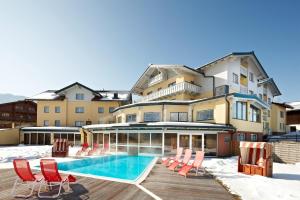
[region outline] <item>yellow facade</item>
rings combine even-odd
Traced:
[[[271,126],[272,132],[278,133],[282,133],[286,132],[286,127],[285,129],[286,123],[286,108],[282,106],[276,104],[272,104],[271,109]],[[281,113],[282,111],[283,115],[281,116],[280,112]]]
[[[37,126],[44,126],[44,121],[47,120],[49,121],[49,126],[55,126],[55,120],[60,120],[60,126],[75,126],[75,121],[82,121],[85,123],[89,120],[92,124],[105,123],[110,123],[115,122],[113,115],[109,111],[110,107],[116,108],[120,106],[120,102],[116,101],[69,101],[65,100],[61,100],[37,101]],[[84,113],[76,113],[75,111],[76,107],[84,107]],[[98,113],[98,107],[104,107],[104,113]],[[44,113],[44,109],[45,105],[49,107],[49,113]],[[55,113],[55,107],[60,107],[60,113]]]
[[[19,144],[19,136],[20,138],[19,132],[19,128],[10,128],[12,129],[8,129],[0,130],[0,145],[15,145]]]

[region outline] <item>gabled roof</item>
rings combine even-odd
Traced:
[[[134,93],[138,93],[136,89],[137,88],[145,82],[147,76],[151,76],[155,69],[176,70],[177,70],[181,69],[191,73],[203,74],[201,72],[197,71],[197,70],[187,66],[178,64],[150,64],[146,69],[143,74],[142,74],[134,85],[131,90]]]
[[[265,78],[267,79],[260,80],[258,81],[258,85],[266,84],[269,83],[272,87],[274,91],[274,96],[280,96],[281,94],[280,90],[279,89],[275,83],[273,79],[274,78]]]
[[[292,109],[294,108],[290,105],[286,103],[272,102],[272,104],[280,106],[286,108]]]
[[[64,91],[76,85],[77,85],[88,90],[93,93],[94,97],[92,100],[93,101],[131,101],[132,99],[130,91],[110,90],[94,90],[80,83],[76,82],[63,88],[58,90],[48,90],[38,94],[26,99],[27,100],[62,100],[66,97],[65,96],[62,91]]]
[[[70,88],[71,88],[76,85],[86,89],[93,93],[93,94],[97,96],[101,95],[94,90],[78,82],[76,82],[74,83],[69,85],[59,90],[55,91],[56,94],[58,94]]]
[[[225,59],[231,56],[251,56],[257,63],[260,70],[264,75],[267,78],[269,78],[268,74],[266,72],[258,59],[255,54],[254,51],[249,51],[251,52],[233,52],[229,54],[217,59],[202,66],[197,68],[198,70],[202,70],[207,67],[217,62]]]

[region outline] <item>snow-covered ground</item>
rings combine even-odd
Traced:
[[[12,161],[17,158],[25,158],[29,160],[30,164],[37,165],[39,164],[39,159],[42,158],[46,158],[51,156],[51,150],[52,146],[45,145],[37,146],[28,146],[20,145],[18,146],[4,146],[0,147],[0,169],[3,168],[13,168],[13,166]],[[70,147],[69,150],[69,155],[73,157],[76,153],[80,148],[81,147]],[[57,161],[67,160],[65,158],[56,158]]]
[[[292,164],[284,164],[274,163],[273,178],[269,178],[255,175],[256,176],[250,176],[239,173],[237,173],[237,157],[225,158],[227,159],[215,158],[206,158],[202,165],[226,186],[231,192],[240,196],[244,200],[255,200],[259,199],[266,200],[300,200],[300,163],[294,165]],[[0,147],[0,168],[13,168],[12,161],[13,159],[22,157],[29,159],[31,167],[39,164],[39,158],[48,157],[51,155],[51,146],[21,146],[7,147]],[[80,147],[75,147],[71,148],[69,152],[70,156],[74,156]],[[56,158],[57,162],[72,160],[74,158]]]
[[[300,200],[300,163],[294,164],[286,164],[274,163],[273,170],[273,177],[269,178],[256,175],[254,176],[245,175],[237,172],[237,157],[232,157],[224,159],[214,158],[208,158],[203,162],[203,166],[210,172],[227,187],[228,187],[231,192],[240,196],[244,200],[256,200],[260,199],[265,200]]]

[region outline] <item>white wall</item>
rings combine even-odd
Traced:
[[[94,96],[91,91],[88,90],[82,87],[80,87],[76,85],[70,88],[65,91],[64,91],[66,98],[70,101],[91,101],[91,100]],[[84,100],[76,100],[76,93],[83,93],[84,95]]]

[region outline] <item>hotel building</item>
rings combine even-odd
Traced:
[[[131,93],[140,97],[131,104],[131,95],[127,92],[116,98],[111,97],[108,101],[104,101],[102,93],[98,91],[94,91],[78,83],[72,85],[57,91],[48,91],[30,99],[37,101],[38,111],[38,127],[22,129],[23,135],[39,134],[44,129],[49,129],[56,124],[55,120],[60,120],[60,125],[70,129],[77,125],[82,127],[81,136],[81,142],[86,141],[90,144],[96,143],[114,153],[145,154],[154,154],[158,155],[175,154],[177,147],[189,148],[193,150],[204,150],[207,156],[226,156],[237,154],[239,141],[249,140],[254,141],[262,141],[264,135],[272,133],[271,124],[271,117],[281,117],[275,114],[271,115],[273,98],[281,94],[273,79],[270,78],[253,52],[244,52],[240,53],[232,53],[198,68],[191,68],[184,65],[149,65],[131,89]],[[114,108],[101,118],[97,112],[100,104],[107,109],[109,107]],[[84,97],[87,97],[88,107],[82,105],[82,100],[77,99],[77,94],[84,93]],[[84,107],[85,114],[79,117],[77,111],[80,107]],[[61,115],[53,112],[59,104],[61,108]],[[80,89],[88,93],[80,92]],[[35,133],[33,129],[39,129]],[[31,139],[24,139],[24,142]]]

